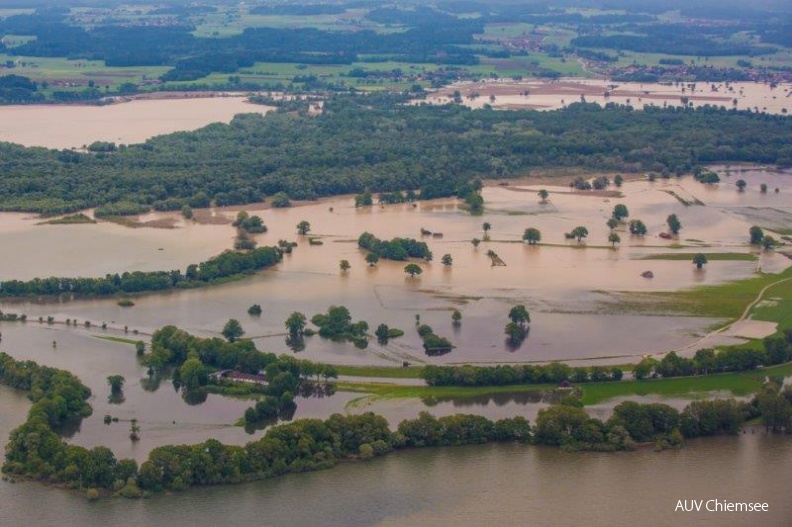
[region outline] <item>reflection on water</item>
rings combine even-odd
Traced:
[[[0,523],[7,525],[80,525],[84,526],[195,525],[320,525],[329,527],[460,526],[502,525],[507,526],[607,525],[617,527],[698,525],[740,527],[787,527],[792,516],[792,503],[788,498],[788,468],[792,462],[792,442],[781,436],[767,436],[762,433],[694,440],[683,449],[656,453],[648,450],[626,453],[566,454],[557,449],[517,445],[493,445],[426,449],[396,453],[367,462],[341,464],[332,470],[290,475],[267,481],[240,485],[200,488],[144,500],[108,499],[89,504],[83,495],[32,484],[0,483]],[[769,503],[769,511],[758,518],[751,514],[674,513],[677,499],[712,499]]]
[[[425,397],[421,398],[421,402],[428,407],[434,407],[441,403],[449,402],[456,408],[463,408],[479,406],[486,407],[491,404],[495,406],[500,407],[508,405],[515,409],[517,405],[540,404],[547,405],[555,403],[564,398],[566,394],[556,391],[540,391],[535,391],[500,393],[467,397]]]

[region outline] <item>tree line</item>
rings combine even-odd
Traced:
[[[106,296],[118,294],[163,291],[176,288],[190,288],[203,286],[216,281],[254,272],[274,265],[282,259],[281,249],[274,247],[260,247],[247,252],[226,251],[203,262],[188,265],[183,273],[179,270],[167,271],[140,271],[109,274],[102,278],[72,278],[62,277],[36,278],[28,281],[10,280],[0,282],[0,297],[52,296],[65,295],[92,296]]]
[[[545,365],[518,365],[478,366],[465,365],[461,366],[441,366],[427,365],[421,371],[421,378],[430,386],[494,386],[544,384],[557,384],[567,381],[578,383],[589,382],[618,381],[623,377],[623,369],[616,367],[609,368],[600,366],[588,367],[574,367],[558,362],[553,362]]]
[[[575,166],[623,172],[689,173],[698,165],[720,162],[754,162],[792,166],[792,118],[710,107],[692,109],[648,107],[642,111],[613,104],[575,103],[554,112],[473,110],[457,105],[402,105],[403,96],[369,96],[336,96],[326,101],[322,115],[291,114],[237,115],[230,124],[213,124],[193,132],[182,132],[153,138],[142,144],[120,147],[114,152],[85,153],[41,149],[0,143],[0,210],[57,214],[124,202],[179,210],[185,203],[194,208],[214,201],[218,206],[259,202],[282,191],[293,199],[309,199],[336,194],[414,190],[424,199],[465,194],[471,182],[479,178],[506,178],[523,176],[532,169],[550,166]]]
[[[792,426],[792,389],[770,382],[749,402],[739,403],[733,400],[693,401],[682,412],[663,404],[641,404],[629,401],[619,404],[608,421],[591,418],[576,399],[565,399],[562,403],[540,410],[534,427],[523,416],[493,421],[481,416],[459,414],[437,418],[423,411],[416,419],[404,419],[393,432],[384,418],[375,414],[347,415],[334,414],[327,419],[303,419],[269,428],[262,438],[242,446],[225,445],[213,439],[194,445],[164,446],[156,448],[140,466],[132,459],[118,460],[107,447],[86,448],[68,444],[59,437],[53,428],[67,419],[79,419],[90,414],[91,409],[86,401],[91,391],[69,372],[40,366],[28,361],[16,361],[4,352],[0,357],[0,379],[3,383],[29,392],[34,403],[24,424],[12,431],[2,471],[8,474],[62,484],[75,488],[87,488],[96,496],[101,489],[132,498],[163,490],[176,491],[198,486],[261,480],[284,474],[330,468],[343,459],[365,459],[385,455],[395,449],[505,442],[517,442],[559,446],[568,450],[632,450],[637,442],[652,441],[660,448],[680,445],[687,438],[725,433],[736,434],[745,419],[761,416],[769,431],[788,431]]]

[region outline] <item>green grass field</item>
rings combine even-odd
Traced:
[[[660,312],[679,313],[705,317],[724,318],[731,321],[737,319],[763,288],[780,280],[792,277],[792,267],[779,274],[761,274],[751,278],[717,285],[703,286],[675,292],[627,293],[622,296],[622,308],[639,312]],[[779,297],[777,304],[766,309],[754,310],[755,318],[763,320],[779,321],[792,319],[792,289],[785,283],[770,289],[765,297]]]
[[[335,366],[339,375],[358,377],[404,378],[419,379],[422,367],[409,367],[407,368],[382,366],[384,367],[366,366]]]
[[[766,376],[792,376],[792,363],[789,363],[755,371],[704,376],[649,380],[633,380],[605,383],[593,383],[581,385],[583,393],[582,401],[584,405],[596,404],[606,400],[618,397],[632,396],[659,395],[663,397],[673,397],[696,398],[714,391],[727,391],[736,396],[747,396],[762,387]]]
[[[614,398],[632,396],[658,395],[662,397],[700,398],[714,391],[727,391],[736,396],[747,396],[760,388],[763,384],[766,376],[780,376],[784,377],[792,375],[792,362],[755,371],[704,376],[664,379],[637,380],[597,383],[587,383],[580,385],[583,393],[582,402],[586,405],[592,405]],[[429,398],[438,399],[461,399],[499,394],[539,392],[556,390],[556,385],[530,385],[465,387],[450,386],[446,387],[409,386],[381,383],[364,383],[338,382],[338,390],[371,395],[375,399]]]

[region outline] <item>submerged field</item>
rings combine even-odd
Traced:
[[[690,177],[650,180],[636,176],[605,192],[571,191],[565,178],[537,177],[484,187],[485,213],[475,217],[451,199],[393,205],[355,208],[352,197],[344,196],[277,209],[255,205],[196,211],[195,222],[174,213],[152,213],[122,222],[52,224],[28,214],[0,215],[0,244],[18,247],[0,262],[3,279],[29,279],[55,273],[64,276],[95,276],[124,271],[185,268],[231,247],[235,232],[230,223],[240,209],[261,216],[269,231],[254,236],[259,245],[272,245],[282,238],[299,244],[278,266],[255,275],[214,287],[133,297],[134,307],[119,307],[117,299],[3,300],[0,310],[28,314],[28,324],[2,323],[2,347],[15,355],[75,371],[94,391],[94,413],[72,440],[87,446],[106,444],[121,454],[141,459],[155,446],[215,437],[229,443],[244,443],[251,436],[235,424],[251,402],[212,394],[199,406],[186,405],[167,379],[150,379],[135,357],[133,342],[170,323],[199,335],[216,336],[229,318],[237,318],[259,350],[290,354],[283,320],[296,310],[310,317],[336,304],[349,307],[353,320],[366,320],[372,333],[381,322],[406,333],[384,345],[371,338],[366,348],[310,336],[298,357],[340,366],[340,391],[331,397],[299,399],[296,417],[320,417],[335,412],[377,411],[395,422],[427,408],[440,415],[466,411],[501,418],[518,412],[532,417],[553,400],[554,387],[432,388],[422,387],[418,368],[425,364],[541,363],[560,359],[574,365],[629,364],[676,349],[690,355],[703,346],[748,343],[792,324],[792,285],[787,245],[765,252],[748,244],[748,228],[757,222],[779,239],[791,211],[786,194],[792,191],[792,174],[736,167],[717,185],[702,185]],[[761,374],[739,374],[699,379],[585,385],[583,400],[604,413],[621,397],[687,398],[703,393],[746,395],[761,382]],[[404,274],[405,262],[382,261],[369,267],[355,241],[364,230],[384,239],[398,236],[425,240],[434,255],[432,262],[418,262],[424,273],[412,279]],[[530,333],[520,347],[509,346],[503,332],[511,305],[526,304],[531,316]],[[427,356],[416,330],[416,315],[456,347],[442,356]],[[105,403],[106,377],[118,373],[127,379],[124,404]],[[612,248],[606,221],[617,203],[628,206],[630,216],[614,229],[622,241]],[[128,442],[125,419],[138,418],[146,441],[137,446]],[[662,239],[667,214],[677,213],[683,225],[679,237]],[[642,219],[649,231],[645,237],[629,235],[628,219]],[[521,242],[527,227],[539,228],[543,239],[534,247]],[[577,226],[586,226],[590,235],[579,243],[563,236]],[[710,262],[700,271],[689,261],[699,252],[709,255]],[[314,244],[295,230],[301,220],[309,221]],[[746,320],[732,332],[712,333],[741,317]],[[487,251],[494,251],[506,265],[493,267]],[[261,316],[249,316],[246,309],[256,303],[263,307]],[[738,177],[747,180],[747,190],[739,193],[733,184]],[[105,414],[120,417],[121,424],[103,425]],[[451,324],[454,309],[462,314],[461,325]],[[341,259],[351,262],[349,272],[338,271]],[[550,192],[544,204],[536,194],[541,188]],[[443,266],[442,255],[451,254],[454,265]],[[762,182],[780,193],[758,191]],[[78,320],[80,328],[63,324],[66,319]],[[36,322],[54,316],[52,326]],[[421,228],[439,235],[421,237]],[[473,237],[483,240],[477,248],[470,243]],[[491,224],[485,240],[482,224]]]

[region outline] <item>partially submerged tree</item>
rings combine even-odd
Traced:
[[[671,233],[674,234],[678,234],[682,227],[682,225],[679,219],[676,214],[670,214],[667,218],[667,224]]]
[[[524,232],[522,239],[530,245],[534,245],[540,241],[541,241],[541,233],[538,229],[534,228],[527,228]]]
[[[753,245],[760,245],[764,237],[764,232],[760,227],[756,226],[752,226],[749,230],[750,242]]]
[[[617,204],[614,208],[612,213],[612,217],[618,221],[620,221],[624,218],[629,217],[629,212],[626,206],[622,204]]]
[[[582,226],[579,226],[574,228],[571,232],[572,237],[576,239],[580,244],[581,240],[589,235],[588,231],[586,227]]]
[[[693,258],[691,263],[695,264],[697,269],[702,269],[704,265],[708,263],[708,261],[707,256],[702,253],[697,253]]]
[[[640,220],[631,220],[629,223],[629,230],[631,234],[641,236],[645,235],[647,233],[647,229],[644,223]]]
[[[418,265],[414,263],[409,263],[411,264],[406,265],[404,269],[404,272],[410,275],[410,278],[412,278],[423,273],[422,268]]]
[[[294,336],[303,335],[307,321],[307,317],[303,313],[297,312],[293,312],[287,319],[285,322],[285,326],[289,333]]]
[[[244,331],[240,323],[237,319],[229,319],[223,328],[221,333],[228,341],[233,343],[244,335]]]

